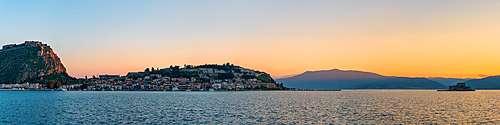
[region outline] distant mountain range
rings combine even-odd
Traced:
[[[500,89],[500,76],[493,76],[480,79],[471,79],[449,78],[434,77],[430,78],[415,78],[403,77],[385,76],[375,73],[352,70],[345,70],[333,69],[331,70],[313,71],[309,71],[292,77],[275,79],[278,82],[284,83],[284,87],[303,89],[374,89],[444,89],[451,85],[454,85],[459,82],[466,82],[467,85],[477,89]]]
[[[275,80],[284,83],[284,86],[291,88],[312,89],[327,89],[350,88],[357,88],[360,84],[384,80],[390,78],[388,77],[373,73],[358,71],[344,71],[336,69],[331,70],[319,71],[308,71],[302,74],[288,78],[280,79]]]
[[[466,81],[465,83],[473,88],[478,89],[500,89],[500,76],[492,76],[481,79],[474,79]]]
[[[465,82],[472,79],[469,78],[467,79],[454,78],[450,78],[434,77],[429,77],[431,78],[426,78],[433,81],[435,81],[442,84],[446,86],[456,85],[456,83],[460,83]]]
[[[437,82],[430,80],[426,78],[417,78],[399,77],[395,77],[397,78],[392,78],[380,81],[362,84],[357,88],[362,89],[438,89],[445,88],[447,87]]]

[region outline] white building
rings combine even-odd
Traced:
[[[222,88],[222,84],[218,83],[214,84],[212,86],[213,89],[221,89]]]

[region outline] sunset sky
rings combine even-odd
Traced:
[[[216,63],[220,64],[228,62],[245,67],[267,72],[276,78],[286,75],[302,73],[306,71],[325,70],[336,68],[346,70],[362,70],[390,76],[480,78],[479,75],[500,75],[500,1],[496,0],[487,1],[429,0],[410,1],[390,0],[363,1],[351,0],[346,1],[328,0],[323,1],[299,0],[265,0],[261,1],[253,0],[242,1],[232,0],[197,1],[181,0],[177,1],[157,0],[95,0],[25,1],[9,0],[0,2],[0,44],[21,43],[25,40],[39,40],[50,45],[62,60],[70,76],[81,77],[102,74],[116,74],[125,75],[130,71],[142,71],[148,67],[164,68],[173,65]]]

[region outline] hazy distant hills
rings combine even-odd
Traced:
[[[461,83],[465,82],[469,80],[472,80],[470,79],[451,78],[447,78],[437,77],[434,77],[430,78],[426,78],[428,79],[442,84],[446,86],[456,85],[456,83]]]
[[[360,71],[350,70],[345,70],[347,71],[336,69],[332,69],[332,70],[312,71],[308,71],[302,74],[297,75],[293,77],[287,78],[285,79],[304,80],[329,80],[348,79],[373,79],[390,78],[385,76],[384,76],[374,73]]]
[[[447,88],[447,87],[437,82],[430,80],[426,78],[414,78],[402,77],[398,77],[396,78],[392,78],[385,80],[368,83],[362,84],[357,88],[362,89],[438,89]]]
[[[413,78],[399,77],[383,76],[375,73],[359,71],[355,71],[351,70],[346,71],[335,69],[330,70],[316,71],[308,71],[302,74],[293,77],[281,79],[276,79],[277,82],[283,82],[285,87],[304,89],[339,89],[337,88],[346,89],[438,89],[447,88],[446,86],[437,82],[424,78]]]
[[[390,78],[388,77],[377,74],[368,72],[356,71],[344,71],[336,69],[331,70],[317,71],[308,71],[302,74],[288,78],[280,79],[275,80],[284,83],[284,86],[292,88],[311,89],[328,89],[349,88],[357,88],[360,84],[370,82],[384,80]]]
[[[474,79],[467,81],[466,80],[466,85],[473,87],[471,88],[480,89],[500,89],[500,76],[492,76],[481,79]]]

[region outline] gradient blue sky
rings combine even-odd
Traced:
[[[171,65],[218,63],[229,62],[246,67],[268,72],[274,77],[314,70],[320,70],[336,68],[369,71],[393,76],[430,77],[478,77],[478,74],[499,75],[500,51],[500,0],[484,1],[397,1],[393,0],[367,1],[350,0],[346,1],[302,1],[286,0],[264,1],[239,1],[233,0],[221,1],[175,1],[93,0],[27,1],[9,0],[0,2],[0,44],[20,43],[26,40],[36,39],[49,44],[61,58],[70,75],[78,77],[101,74],[119,74],[124,75],[129,71],[138,71],[148,67],[167,67]]]

